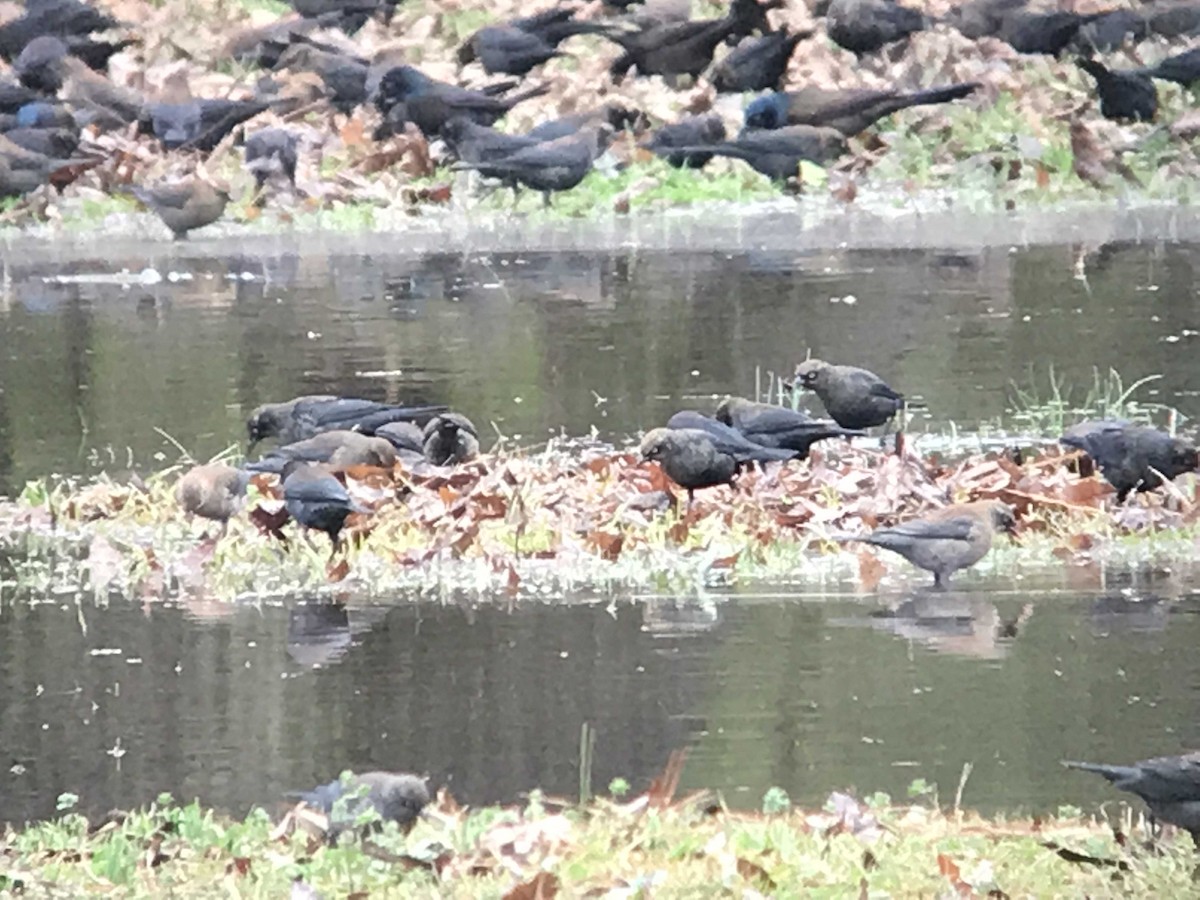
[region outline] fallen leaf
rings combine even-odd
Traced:
[[[503,895],[503,900],[549,900],[558,894],[560,883],[558,877],[551,873],[542,871],[529,880],[517,885]]]
[[[736,862],[736,868],[739,875],[754,886],[757,890],[768,893],[774,892],[778,886],[761,865],[752,861],[739,857]]]

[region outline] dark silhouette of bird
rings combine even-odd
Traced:
[[[425,436],[422,428],[410,421],[388,423],[379,427],[375,431],[375,436],[383,438],[390,442],[396,451],[397,459],[410,467],[418,463],[427,461],[424,448]]]
[[[456,158],[488,178],[505,178],[505,173],[491,169],[486,164],[490,162],[505,159],[520,150],[539,144],[541,140],[523,135],[514,135],[500,132],[489,126],[481,125],[467,118],[457,117],[452,119],[443,126],[441,135]]]
[[[57,128],[78,131],[78,124],[73,114],[65,105],[43,101],[37,101],[21,106],[15,113],[14,128],[48,129]]]
[[[13,62],[13,71],[22,85],[48,96],[56,95],[62,87],[65,77],[65,69],[61,64],[63,59],[70,54],[64,41],[52,35],[42,35],[29,42]]]
[[[340,536],[346,520],[353,513],[366,513],[370,511],[353,503],[344,484],[327,467],[297,459],[288,461],[279,474],[287,513],[306,531],[313,530],[324,532],[331,541],[330,560],[334,557],[339,546]]]
[[[1142,7],[1149,19],[1151,33],[1168,39],[1194,35],[1200,31],[1200,4],[1193,2],[1150,3]]]
[[[1057,56],[1075,41],[1081,28],[1103,16],[1106,12],[1085,14],[1063,11],[1032,11],[1021,8],[1006,13],[1003,17],[997,36],[1022,54],[1041,54]]]
[[[934,589],[946,589],[951,573],[974,565],[986,555],[998,530],[1015,534],[1015,522],[1012,509],[1000,501],[979,501],[948,506],[924,516],[862,535],[833,535],[832,539],[841,542],[861,542],[897,553],[918,568],[934,573]]]
[[[478,60],[488,74],[504,74],[523,76],[540,64],[554,57],[563,55],[558,49],[559,43],[572,36],[587,34],[607,34],[613,27],[605,23],[582,21],[574,19],[577,8],[556,6],[540,13],[484,27],[472,34],[459,48],[457,54],[458,61],[463,65]]]
[[[1197,847],[1200,848],[1200,753],[1193,752],[1184,755],[1160,757],[1143,760],[1130,765],[1109,765],[1070,761],[1062,761],[1065,767],[1100,775],[1118,789],[1138,796],[1146,803],[1154,819],[1171,824],[1188,831]]]
[[[100,161],[81,158],[65,159],[48,157],[40,153],[26,149],[10,140],[4,135],[0,135],[0,197],[17,197],[30,193],[51,182],[60,174],[81,167],[96,166]]]
[[[246,138],[244,144],[244,160],[246,168],[254,175],[256,182],[256,191],[261,192],[273,175],[282,175],[290,184],[295,185],[296,168],[298,163],[298,134],[285,128],[272,127],[258,130]]]
[[[373,809],[382,822],[393,821],[405,832],[409,831],[430,801],[430,795],[425,780],[416,775],[381,771],[372,771],[356,775],[345,773],[342,778],[308,791],[289,793],[287,797],[297,800],[329,817],[329,837],[332,842],[343,832],[352,828],[368,809]]]
[[[1006,16],[1015,11],[1024,10],[1028,5],[1028,0],[969,0],[951,8],[943,20],[968,38],[974,40],[998,35],[1003,25]]]
[[[129,124],[142,119],[145,109],[145,98],[136,92],[116,84],[103,75],[90,69],[81,61],[67,55],[60,63],[64,74],[64,84],[58,95],[59,99],[69,105],[81,126],[93,125],[100,131],[120,129]]]
[[[192,99],[181,102],[162,102],[147,104],[141,122],[140,131],[156,136],[165,149],[193,149],[209,153],[238,126],[268,109],[270,104],[257,100]]]
[[[94,32],[101,32],[122,27],[121,22],[91,5],[77,0],[39,0],[25,4],[24,14],[0,25],[0,55],[10,61],[15,60],[30,42],[41,36],[53,36],[65,41],[70,38],[85,38]]]
[[[796,366],[793,384],[812,390],[818,396],[831,418],[841,427],[853,429],[864,429],[886,424],[905,406],[905,397],[891,388],[878,376],[867,370],[851,366],[833,365],[818,359],[809,359]]]
[[[672,415],[666,424],[669,429],[695,430],[706,433],[718,451],[731,456],[739,466],[800,458],[797,450],[771,447],[749,439],[736,429],[720,421],[693,410],[681,410]]]
[[[967,97],[980,87],[973,82],[936,87],[905,93],[895,89],[826,89],[813,86],[787,92],[778,92],[758,97],[747,106],[744,115],[744,126],[753,129],[776,129],[792,125],[803,125],[832,128],[849,137],[859,134],[883,117],[909,107],[944,103]]]
[[[1200,81],[1200,47],[1197,47],[1166,58],[1155,65],[1144,67],[1138,71],[1155,79],[1170,81],[1186,87]]]
[[[1096,53],[1111,52],[1119,49],[1128,42],[1136,43],[1149,38],[1152,33],[1150,18],[1144,11],[1132,9],[1114,9],[1081,26],[1072,42],[1076,48],[1085,53]]]
[[[741,159],[758,172],[776,181],[784,182],[797,176],[801,161],[823,163],[833,161],[846,151],[845,137],[838,131],[831,128],[797,125],[771,130],[743,130],[735,140],[695,146],[678,148],[678,152],[687,154],[704,153]]]
[[[493,125],[518,103],[546,93],[548,86],[541,85],[504,97],[495,96],[498,92],[510,89],[512,85],[508,83],[481,90],[471,90],[435,80],[408,64],[391,68],[381,79],[375,99],[376,106],[385,118],[377,133],[377,137],[403,132],[404,122],[412,122],[428,137],[438,136],[445,124],[453,118],[460,116],[484,125]]]
[[[81,136],[77,129],[54,128],[18,128],[4,130],[4,137],[9,141],[26,150],[54,159],[67,159],[77,152]]]
[[[547,141],[575,134],[585,128],[591,128],[606,122],[615,132],[626,131],[638,131],[648,127],[649,119],[642,110],[614,103],[610,103],[597,108],[583,112],[568,115],[545,121],[532,128],[523,136],[532,140]]]
[[[30,89],[16,82],[0,78],[0,113],[16,115],[22,107],[46,100],[39,92]]]
[[[1117,121],[1154,121],[1158,108],[1157,90],[1150,75],[1136,70],[1121,71],[1108,68],[1096,60],[1080,58],[1076,64],[1095,79],[1100,111],[1105,118]]]
[[[261,458],[246,464],[246,468],[251,471],[280,474],[291,461],[326,464],[340,468],[352,466],[371,466],[390,469],[395,464],[396,454],[391,442],[384,438],[346,430],[324,431],[309,438],[280,446]]]
[[[318,20],[324,27],[337,27],[348,35],[354,35],[372,18],[377,18],[385,24],[390,22],[399,0],[289,0],[291,6],[302,18]]]
[[[133,186],[128,190],[167,226],[176,240],[184,239],[190,231],[212,224],[222,217],[230,198],[227,187],[216,185],[201,177],[197,176],[183,182],[150,186]]]
[[[194,466],[181,477],[176,486],[175,495],[179,505],[186,513],[222,523],[222,533],[230,518],[236,514],[244,503],[250,472],[219,463]]]
[[[920,11],[887,0],[831,0],[826,15],[826,28],[830,39],[839,46],[857,55],[875,52],[887,45],[903,39],[928,27],[929,22]]]
[[[444,405],[404,406],[382,403],[366,399],[341,397],[334,395],[304,395],[285,402],[263,404],[253,411],[246,422],[251,447],[266,438],[277,437],[282,444],[291,444],[310,438],[327,431],[342,430],[354,431],[373,436],[376,428],[391,422],[415,421],[423,424],[429,417],[447,410]]]
[[[590,171],[594,162],[606,149],[613,134],[612,128],[606,124],[601,124],[575,134],[523,148],[506,157],[480,165],[464,162],[457,164],[455,168],[485,168],[491,174],[511,184],[517,184],[542,193],[545,205],[550,206],[552,193],[569,190],[577,186]]]
[[[674,150],[678,147],[699,147],[724,141],[726,137],[726,129],[720,116],[714,112],[704,115],[687,117],[675,123],[665,125],[656,130],[648,140],[638,145],[665,159],[672,166],[678,168],[701,168],[712,159],[712,154],[699,152],[681,153]]]
[[[348,116],[368,99],[367,83],[370,67],[368,60],[338,52],[330,52],[305,41],[291,46],[283,52],[274,66],[275,71],[287,70],[299,72],[312,72],[320,78],[326,90],[328,102],[339,112]]]
[[[1115,420],[1084,421],[1070,428],[1059,439],[1062,444],[1086,452],[1100,470],[1102,475],[1117,491],[1118,502],[1123,502],[1132,491],[1142,492],[1157,489],[1165,480],[1172,480],[1181,474],[1196,470],[1200,464],[1197,449],[1189,443],[1150,426]]]
[[[753,91],[777,89],[785,75],[789,61],[798,43],[814,35],[812,31],[789,32],[785,27],[758,37],[746,37],[729,53],[713,66],[709,74],[709,79],[718,93],[738,93]]]
[[[434,417],[424,426],[422,448],[425,456],[430,463],[440,466],[457,464],[473,460],[479,453],[479,443],[475,426],[467,417],[458,413],[448,412]]]
[[[814,420],[806,414],[784,407],[751,401],[740,397],[725,397],[717,407],[714,418],[735,429],[749,440],[770,447],[795,451],[797,458],[806,458],[812,445],[819,441],[835,437],[861,436],[863,432],[844,428],[831,421]]]
[[[694,500],[695,490],[722,485],[732,485],[740,467],[734,455],[719,450],[710,435],[705,431],[687,428],[656,428],[646,434],[640,444],[640,454],[644,460],[658,462],[667,476],[674,482],[687,491],[689,508]]]
[[[613,30],[606,36],[624,49],[622,55],[610,65],[610,73],[615,80],[620,81],[630,69],[636,68],[640,76],[660,75],[670,79],[685,75],[695,78],[711,65],[716,48],[726,40],[752,34],[756,31],[767,31],[764,7],[755,0],[733,0],[727,14],[718,19],[655,24],[645,28],[629,31]]]

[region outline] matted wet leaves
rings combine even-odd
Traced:
[[[246,579],[272,574],[387,589],[389,576],[419,575],[434,567],[445,578],[458,566],[472,566],[472,583],[514,596],[535,572],[539,578],[576,571],[582,563],[615,581],[651,578],[683,559],[705,578],[753,574],[782,548],[807,558],[840,551],[829,539],[834,534],[858,533],[916,516],[952,502],[996,498],[1014,506],[1021,534],[1049,540],[1058,559],[1086,556],[1117,535],[1190,529],[1200,516],[1200,509],[1177,487],[1117,504],[1111,488],[1097,477],[1082,478],[1073,469],[1074,456],[1050,447],[1026,453],[1020,465],[1004,452],[974,454],[953,462],[848,445],[813,452],[809,460],[745,471],[733,486],[700,491],[691,507],[673,490],[657,464],[642,463],[633,452],[590,447],[492,455],[456,468],[352,468],[340,473],[355,503],[367,511],[348,518],[341,547],[328,558],[324,536],[302,535],[288,519],[275,479],[256,475],[247,510],[216,538],[187,522],[170,497],[170,477],[151,478],[148,489],[107,480],[58,489],[32,506],[18,501],[0,506],[0,532],[13,544],[30,534],[66,545],[84,543],[84,568],[96,590],[131,588],[158,572],[156,584],[192,587],[204,581],[201,575],[239,564]],[[861,586],[871,591],[899,562],[867,550],[854,551]]]

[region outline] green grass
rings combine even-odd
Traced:
[[[553,883],[560,896],[687,898],[712,896],[863,897],[1005,896],[1020,897],[1180,897],[1193,895],[1191,842],[1185,837],[1163,841],[1155,853],[1119,847],[1107,828],[1068,810],[1040,821],[991,819],[941,812],[927,804],[891,806],[882,797],[868,805],[846,798],[822,810],[796,811],[779,796],[764,798],[765,813],[731,813],[710,802],[645,795],[628,803],[606,798],[560,811],[535,792],[526,807],[461,810],[449,802],[405,837],[393,823],[364,843],[349,834],[332,847],[302,831],[275,830],[268,814],[258,808],[239,821],[194,804],[178,805],[168,795],[146,808],[104,823],[91,823],[67,808],[55,819],[9,831],[0,842],[0,889],[31,896],[213,897],[275,898],[289,895],[297,882],[327,896],[499,898],[523,883],[530,898]],[[1091,864],[1065,861],[1053,850],[1058,846],[1094,859]]]

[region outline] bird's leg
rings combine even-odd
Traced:
[[[551,192],[547,191],[543,191],[543,209],[550,209],[552,204],[551,197]]]
[[[948,580],[939,570],[934,573],[934,580],[933,591],[943,591],[947,590],[948,584]]]

